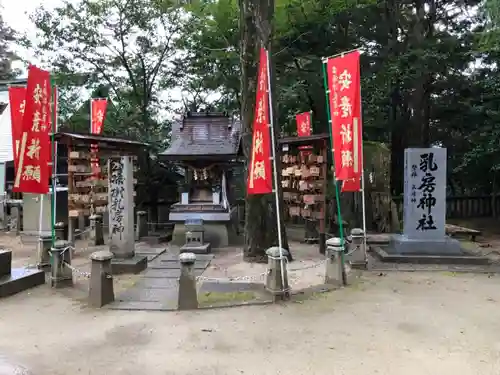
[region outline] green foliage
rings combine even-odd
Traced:
[[[4,23],[3,17],[0,12],[0,80],[7,80],[11,79],[15,77],[17,72],[12,69],[12,62],[17,59],[17,56],[12,52],[11,45],[16,39],[16,35],[14,31]],[[0,11],[2,9],[0,4]]]

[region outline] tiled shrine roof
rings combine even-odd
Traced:
[[[168,160],[186,160],[203,157],[227,159],[234,158],[239,155],[240,151],[241,137],[241,126],[240,122],[223,113],[189,113],[180,121],[173,124],[172,131],[172,142],[169,148],[159,155]]]

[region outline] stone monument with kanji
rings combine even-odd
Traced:
[[[401,254],[451,255],[459,255],[463,253],[458,240],[448,237],[445,232],[446,218],[446,180],[447,153],[445,148],[410,148],[405,150],[404,170],[405,175],[404,182],[404,222],[403,235],[394,235],[391,248],[393,252]]]

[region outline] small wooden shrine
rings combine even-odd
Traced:
[[[171,207],[169,219],[175,223],[173,238],[173,242],[179,245],[184,244],[186,239],[186,224],[192,221],[203,222],[204,238],[214,247],[222,247],[233,243],[236,239],[237,220],[236,215],[236,207],[230,187],[231,183],[233,168],[240,163],[239,159],[242,155],[240,123],[225,113],[199,112],[201,113],[189,112],[183,116],[182,120],[174,124],[172,131],[172,142],[170,147],[159,156],[163,159],[175,163],[184,168],[186,179],[180,190],[180,201]]]
[[[327,151],[330,140],[328,134],[315,135],[296,137],[284,137],[279,140],[282,150],[282,160],[281,181],[285,206],[285,215],[290,218],[299,217],[305,221],[305,242],[318,243],[321,254],[325,252],[325,232],[326,200],[328,175],[327,160]]]

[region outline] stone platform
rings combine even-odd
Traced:
[[[45,274],[43,271],[36,269],[24,268],[11,268],[12,260],[12,252],[9,250],[0,250],[0,297],[6,297],[45,283]]]
[[[209,254],[211,251],[211,244],[209,243],[201,244],[197,246],[192,244],[186,244],[181,247],[180,252],[181,253],[186,253],[188,252],[196,254]]]
[[[180,275],[180,263],[178,259],[178,251],[175,252],[162,254],[148,264],[147,268],[141,275],[141,277],[134,286],[117,296],[115,302],[107,306],[112,309],[131,310],[177,310],[178,284],[178,279]],[[206,254],[204,255],[198,255],[194,267],[195,276],[201,276],[204,271],[208,266],[213,258],[213,254]]]
[[[45,284],[45,274],[43,271],[36,269],[31,269],[22,267],[24,268],[12,268],[9,275],[0,276],[0,298],[9,296],[23,291],[37,286]]]
[[[147,256],[138,255],[132,256],[134,257],[121,259],[119,258],[113,258],[111,262],[112,272],[114,275],[130,273],[135,274],[139,273],[145,270],[147,266],[148,260]]]
[[[204,241],[211,244],[212,248],[220,248],[234,245],[239,243],[239,240],[236,229],[237,225],[232,221],[218,222],[203,221],[204,237]],[[186,227],[184,223],[175,223],[174,230],[172,236],[172,244],[179,246],[185,245],[186,239]]]
[[[460,256],[464,254],[459,241],[450,237],[445,236],[441,239],[412,239],[400,234],[396,234],[391,237],[390,244],[387,251],[392,254],[409,255],[425,255]]]
[[[370,245],[370,249],[375,256],[381,261],[387,263],[401,263],[424,264],[462,265],[490,265],[490,260],[486,257],[478,256],[470,254],[463,250],[460,254],[439,253],[435,254],[419,253],[410,253],[402,254],[397,252],[389,245],[373,245]]]

